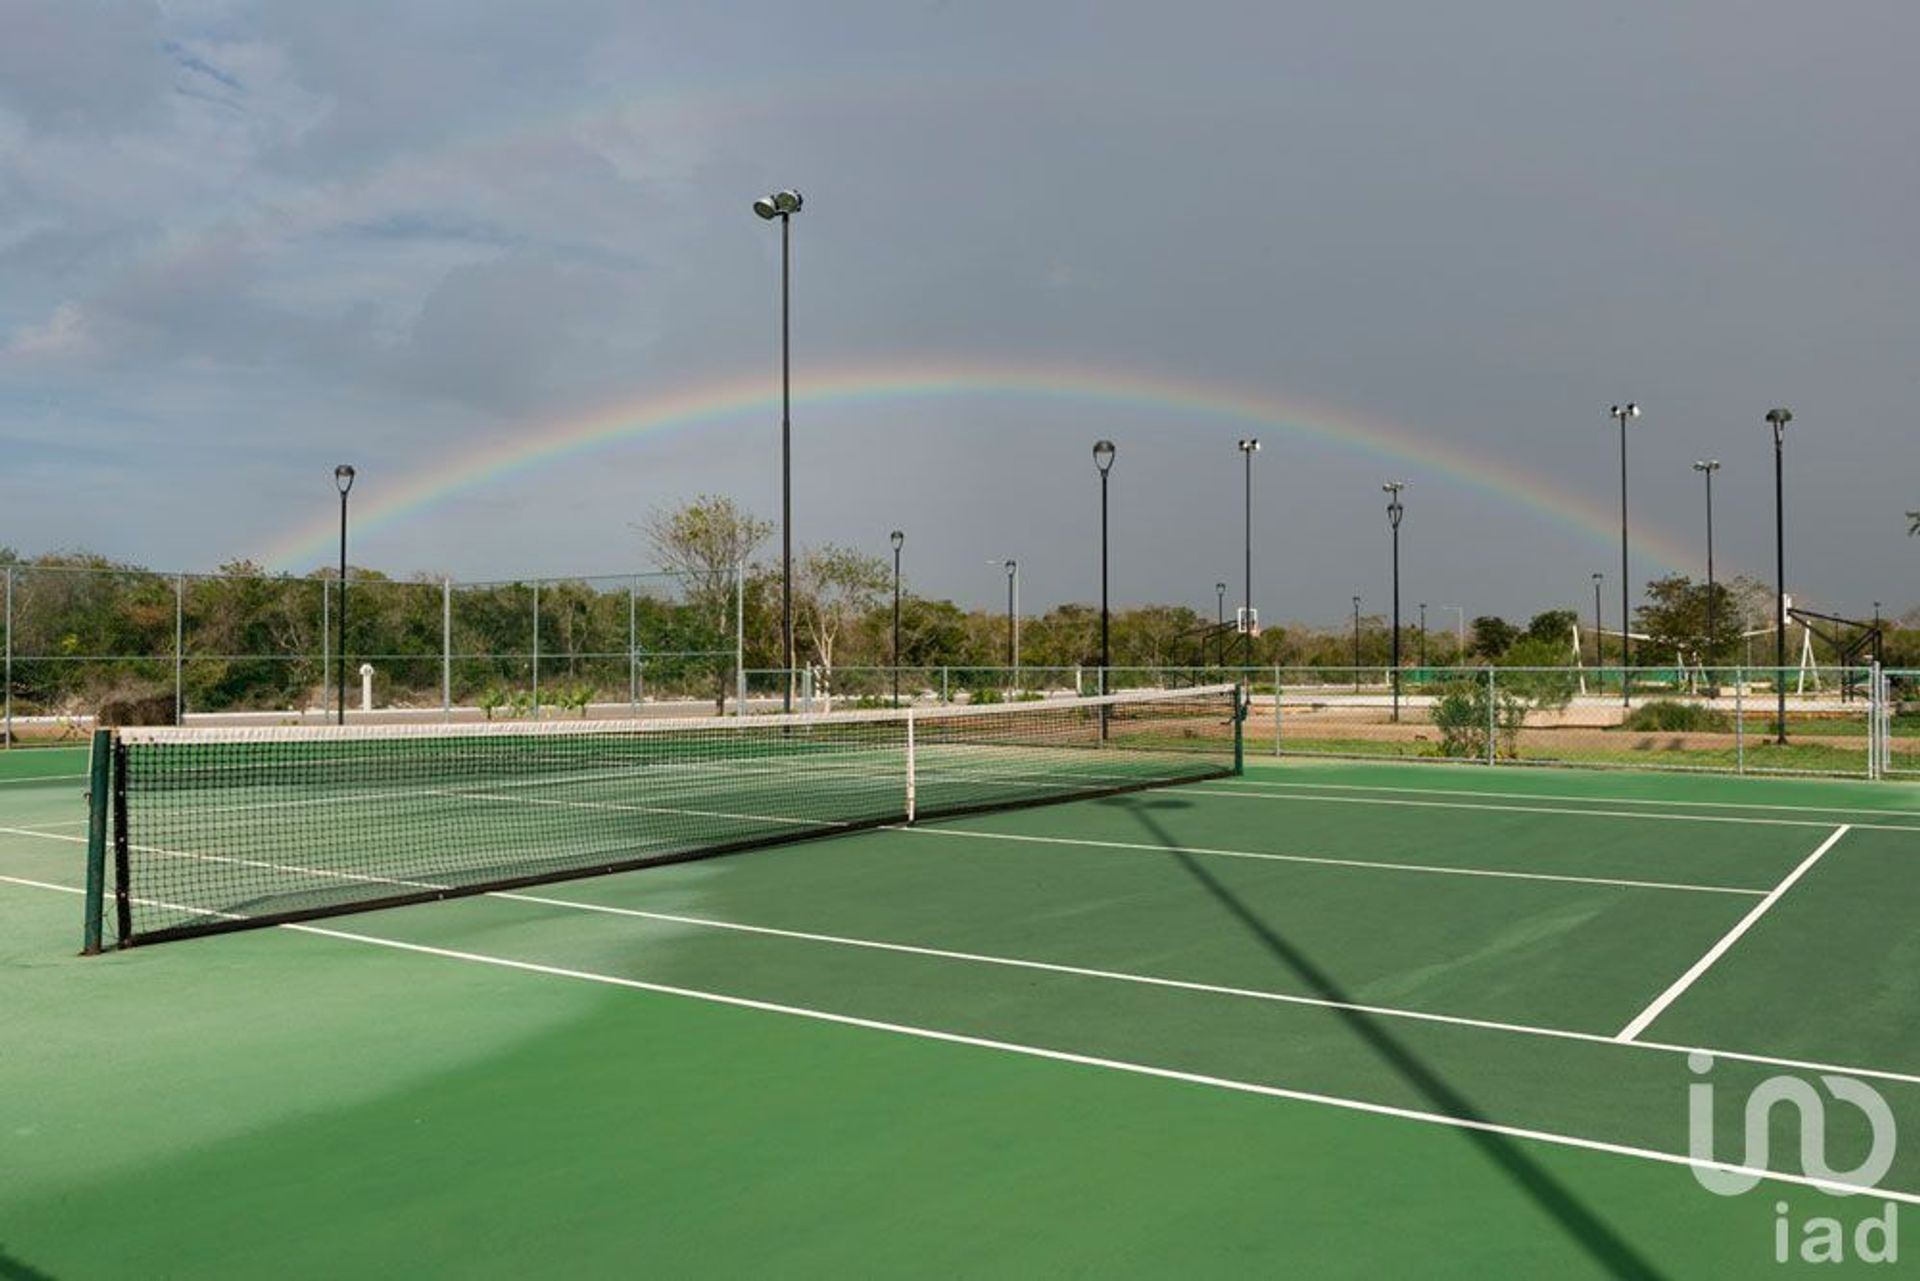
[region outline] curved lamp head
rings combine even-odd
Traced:
[[[357,471],[350,465],[343,464],[336,467],[334,471],[334,478],[339,492],[344,496],[351,490]]]
[[[1394,481],[1382,484],[1382,491],[1389,495],[1389,503],[1387,509],[1392,526],[1397,529],[1400,523],[1404,508],[1400,498],[1401,491],[1406,487],[1406,482]]]
[[[1091,450],[1098,469],[1103,476],[1111,469],[1116,453],[1116,447],[1111,440],[1103,439],[1096,442]]]
[[[799,211],[803,204],[803,198],[797,190],[788,189],[758,198],[753,202],[753,210],[757,215],[766,220],[787,216]]]
[[[1793,420],[1793,414],[1789,409],[1782,407],[1777,407],[1768,411],[1765,417],[1767,422],[1773,425],[1777,433]]]
[[[904,542],[904,535],[903,531],[897,529],[892,531],[889,537],[892,548],[896,551],[900,550]]]
[[[1216,593],[1224,596],[1227,586],[1224,581],[1218,581],[1216,584]]]

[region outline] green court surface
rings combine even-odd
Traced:
[[[0,755],[0,1138],[0,1278],[143,1276],[885,1275],[1752,1276],[1914,1271],[1920,1243],[1920,789],[1908,785],[1251,760],[1240,778],[852,834],[629,873],[80,957],[85,754],[48,750]],[[1740,1165],[1748,1095],[1779,1076],[1807,1083],[1824,1100],[1825,1168],[1844,1174],[1866,1161],[1875,1131],[1822,1078],[1851,1077],[1878,1092],[1901,1130],[1877,1187],[1849,1198],[1812,1186],[1794,1108],[1771,1110],[1765,1180],[1740,1196],[1709,1193],[1688,1165],[1690,1086],[1710,1085],[1716,1158]],[[1911,1215],[1898,1264],[1856,1260],[1857,1227]],[[1792,1260],[1823,1218],[1843,1231],[1846,1266],[1776,1261],[1782,1231]]]

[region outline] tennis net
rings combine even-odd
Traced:
[[[612,872],[934,817],[1060,801],[1227,775],[1239,768],[1239,716],[1233,685],[996,705],[700,720],[559,721],[329,727],[126,729],[97,735],[89,906],[89,946],[109,933],[123,946]]]

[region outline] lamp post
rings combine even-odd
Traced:
[[[1424,669],[1427,665],[1427,647],[1426,612],[1427,606],[1425,602],[1419,602],[1418,664]]]
[[[1018,599],[1019,564],[1016,559],[1009,558],[1004,561],[1008,587],[1008,661],[1016,682],[1019,668]]]
[[[1630,577],[1629,560],[1627,487],[1627,423],[1640,416],[1641,411],[1636,402],[1611,406],[1610,415],[1618,421],[1620,431],[1621,519],[1621,592],[1623,629],[1621,646],[1622,684],[1623,706],[1629,702],[1630,688],[1626,670],[1631,666],[1629,588]]]
[[[1251,467],[1254,455],[1261,448],[1258,438],[1242,438],[1237,443],[1238,450],[1242,453],[1245,464],[1245,525],[1244,558],[1245,572],[1242,616],[1240,622],[1242,632],[1246,639],[1243,644],[1245,662],[1252,664],[1252,629],[1253,623],[1251,553],[1252,490]]]
[[[781,221],[781,383],[782,405],[781,442],[782,500],[782,625],[783,665],[786,675],[783,684],[783,711],[792,712],[794,654],[795,650],[792,599],[791,425],[790,420],[790,284],[791,216],[802,208],[803,198],[797,190],[787,189],[754,200],[752,208],[763,219]]]
[[[1216,581],[1216,662],[1224,668],[1224,601],[1227,585],[1224,581]]]
[[[903,531],[896,529],[891,532],[890,541],[893,553],[893,606],[892,629],[892,702],[896,708],[899,704],[900,625],[901,615],[901,556],[904,539]]]
[[[1100,478],[1100,554],[1101,576],[1100,663],[1099,692],[1104,695],[1107,691],[1110,662],[1109,634],[1110,630],[1108,554],[1108,477],[1116,455],[1116,447],[1111,440],[1103,439],[1096,442],[1091,450]]]
[[[1352,598],[1353,618],[1353,666],[1354,688],[1357,694],[1360,685],[1361,643],[1360,608],[1362,597],[1355,594]]]
[[[357,473],[351,465],[342,464],[335,468],[334,476],[340,497],[339,599],[336,620],[337,706],[336,724],[344,726],[346,664],[344,647],[347,610],[347,557],[348,497]]]
[[[1785,675],[1786,663],[1786,611],[1784,581],[1783,449],[1785,427],[1794,419],[1791,411],[1783,406],[1768,411],[1764,418],[1772,426],[1774,444],[1776,515],[1776,666],[1774,677],[1777,695],[1777,742],[1782,745],[1787,744]]]
[[[1595,666],[1597,670],[1604,666],[1604,654],[1602,634],[1601,593],[1604,574],[1597,571],[1591,574],[1594,591],[1594,626]]]
[[[1401,644],[1399,580],[1399,531],[1405,509],[1400,496],[1407,482],[1392,481],[1382,485],[1382,490],[1389,495],[1387,510],[1391,532],[1392,556],[1391,656],[1392,722],[1399,722],[1401,678]]]
[[[1706,619],[1707,649],[1711,654],[1716,638],[1716,609],[1715,572],[1713,542],[1713,511],[1712,498],[1714,473],[1722,466],[1718,459],[1695,460],[1692,465],[1694,470],[1703,474],[1705,483],[1707,595]]]

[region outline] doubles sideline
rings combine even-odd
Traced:
[[[1031,1044],[996,1039],[681,986],[470,951],[432,946],[314,925],[288,924],[276,928],[306,935],[553,978],[643,992],[851,1028],[1238,1093],[1477,1132],[1690,1169],[1710,1169],[1750,1176],[1772,1183],[1846,1194],[1861,1191],[1835,1181],[1560,1133],[1183,1070]],[[1875,1187],[1870,1195],[1885,1200],[1920,1206],[1920,1193]],[[1,876],[0,881],[75,894],[76,888]]]

